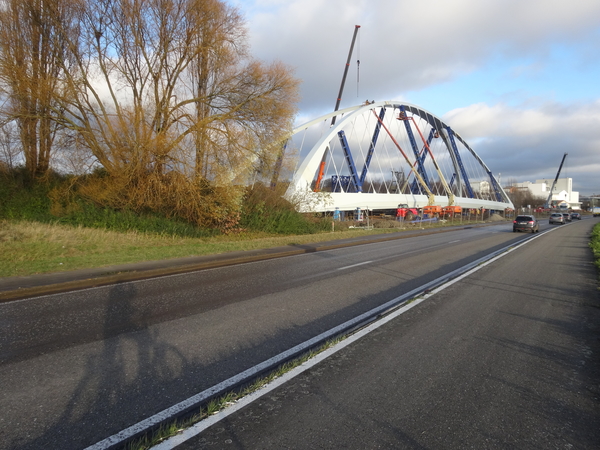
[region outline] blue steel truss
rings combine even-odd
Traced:
[[[491,171],[487,170],[488,174],[490,178],[491,185],[495,194],[496,199],[497,201],[501,201],[502,200],[501,189]]]
[[[344,130],[338,132],[339,139],[350,171],[350,176],[353,183],[357,192],[362,192],[362,184],[359,179],[356,168],[349,145],[346,138]]]
[[[371,141],[369,149],[363,169],[360,178],[360,182],[361,190],[366,177],[368,170],[375,148],[378,138],[383,120],[385,116],[385,112],[386,108],[381,108],[379,116],[379,120],[375,126],[375,129]]]
[[[403,104],[399,107],[401,111],[399,119],[404,123],[411,145],[417,164],[417,170],[419,174],[429,189],[431,187],[423,162],[425,160],[420,157],[419,150],[411,127],[409,121],[406,117],[406,111]]]
[[[436,131],[432,128],[428,136],[427,140],[427,144],[424,144],[420,152],[419,156],[417,160],[420,167],[423,167],[423,173],[427,173],[424,169],[424,165],[428,153],[427,148],[431,143],[436,133]],[[410,187],[412,193],[417,194],[422,193],[420,186],[416,178],[415,178],[411,184]],[[427,179],[424,180],[428,183]]]
[[[475,198],[475,196],[472,188],[466,171],[464,166],[454,138],[454,132],[450,127],[446,127],[451,145],[452,151],[453,151],[461,173],[462,181],[466,187],[469,198]]]

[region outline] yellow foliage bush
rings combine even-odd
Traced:
[[[78,210],[78,199],[93,203],[97,206],[123,211],[129,210],[139,214],[155,213],[168,218],[180,219],[203,228],[214,228],[226,233],[237,231],[239,225],[243,188],[236,186],[216,186],[204,179],[191,179],[178,172],[170,172],[165,174],[153,173],[139,174],[121,173],[110,175],[99,173],[78,178],[71,186],[66,185],[52,191],[50,197],[52,202],[51,213],[58,216]]]

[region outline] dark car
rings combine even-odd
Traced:
[[[531,231],[532,233],[539,232],[539,224],[535,216],[531,215],[518,215],[513,222],[513,232],[522,231]]]
[[[569,213],[562,213],[563,217],[564,217],[566,222],[570,222],[572,221],[571,214]]]
[[[573,219],[580,220],[582,219],[582,217],[580,213],[574,212],[576,213],[571,213],[571,217],[572,221]]]
[[[557,223],[561,224],[565,224],[566,223],[566,219],[564,218],[563,214],[559,213],[552,213],[549,218],[549,223],[552,224]]]

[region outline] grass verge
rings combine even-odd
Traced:
[[[169,423],[161,425],[158,429],[151,433],[135,440],[131,442],[126,446],[126,450],[146,450],[173,436],[210,416],[215,414],[244,397],[258,390],[319,354],[343,340],[347,336],[341,336],[327,342],[317,349],[308,352],[297,358],[283,364],[273,371],[238,391],[231,391],[220,397],[211,400],[190,416],[183,419],[176,419]]]
[[[592,230],[590,242],[590,246],[592,250],[594,255],[594,259],[596,267],[600,270],[600,223],[596,224]]]
[[[300,245],[323,241],[358,237],[371,234],[384,234],[398,231],[398,229],[349,230],[302,235],[288,235],[257,233],[247,233],[232,235],[222,235],[206,238],[194,238],[137,232],[120,232],[95,228],[73,227],[68,225],[43,223],[28,221],[0,220],[0,277],[21,276],[43,273],[49,273],[130,263],[249,250],[291,245]]]

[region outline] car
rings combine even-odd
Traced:
[[[539,224],[537,219],[532,215],[518,215],[513,222],[513,232],[522,231],[531,231],[532,233],[539,232]]]
[[[552,224],[558,223],[560,224],[564,224],[566,223],[566,219],[564,218],[563,214],[559,213],[552,213],[549,218],[549,223]]]
[[[569,213],[562,213],[563,217],[564,217],[566,222],[570,222],[572,221],[571,214]]]
[[[575,212],[571,214],[571,218],[574,219],[581,220],[582,218],[581,214],[576,212]]]

